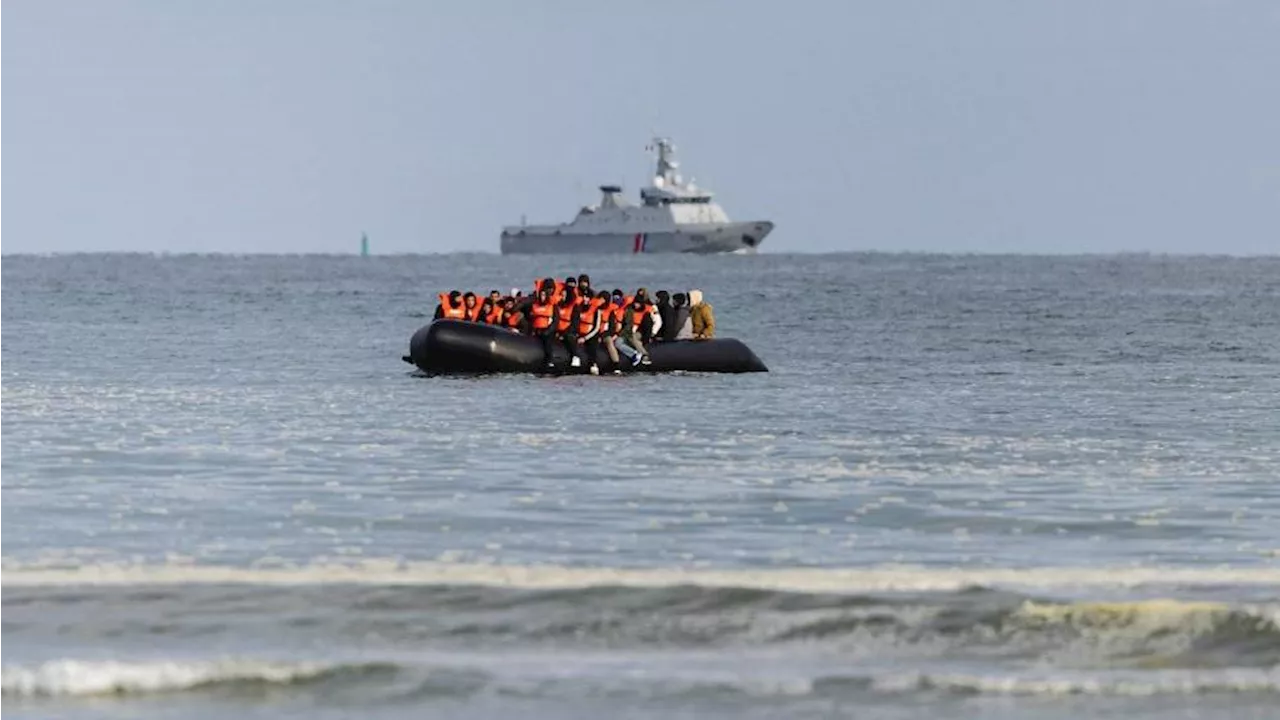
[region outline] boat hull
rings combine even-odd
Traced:
[[[500,246],[502,254],[634,254],[675,253],[706,254],[754,252],[773,229],[773,222],[760,221],[698,226],[682,226],[677,229],[654,232],[604,232],[596,233],[576,232],[566,228],[550,226],[514,227],[503,229]]]
[[[435,374],[536,373],[547,372],[542,344],[539,339],[515,333],[503,328],[458,320],[437,320],[418,330],[411,338],[409,355],[403,358],[425,372]],[[724,339],[654,343],[649,346],[652,365],[633,367],[622,357],[624,372],[660,372],[681,371],[730,373],[767,372],[767,367],[746,345],[735,339]],[[558,372],[586,373],[586,367],[570,368],[568,354],[558,342],[554,348],[554,361]],[[603,372],[612,371],[613,365],[606,351],[600,348],[595,359]]]

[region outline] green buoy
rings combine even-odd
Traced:
[[[368,239],[367,234],[362,234],[361,247],[361,256],[366,258],[369,254],[369,243]]]

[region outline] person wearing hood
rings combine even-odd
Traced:
[[[660,290],[655,295],[656,299],[655,308],[657,319],[652,332],[653,340],[659,342],[675,338],[667,336],[675,331],[674,323],[674,307],[671,302],[671,297],[667,290]]]
[[[623,316],[621,334],[617,346],[620,351],[631,357],[633,366],[651,364],[649,354],[644,344],[642,336],[642,327],[648,315],[650,306],[637,294],[626,308]]]
[[[441,293],[439,296],[440,301],[434,313],[433,320],[444,319],[466,319],[467,311],[462,299],[462,293],[457,290],[453,290],[447,294]]]
[[[647,343],[660,332],[662,320],[653,301],[649,296],[646,288],[640,287],[636,292],[632,299],[643,303],[643,314],[637,324],[638,336],[643,343]]]
[[[668,341],[681,340],[688,340],[693,338],[692,326],[687,294],[683,293],[677,293],[672,296],[673,303],[672,318],[670,325],[664,325],[664,340]]]
[[[628,343],[624,336],[625,332],[624,322],[627,318],[627,313],[631,308],[635,297],[626,297],[621,289],[615,289],[612,293],[609,308],[611,312],[611,339],[609,343],[613,348],[614,352],[611,357],[615,364],[614,374],[620,374],[621,363],[618,358],[619,354],[626,357],[634,365],[641,361],[642,354]]]
[[[713,338],[715,333],[715,319],[712,305],[704,299],[702,291],[695,289],[689,292],[690,306],[690,316],[692,328],[693,338],[700,340]]]
[[[623,303],[623,295],[620,289],[612,295],[606,290],[601,290],[596,296],[601,313],[600,318],[601,326],[600,335],[600,343],[605,349],[613,365],[613,374],[621,374],[618,350],[615,343],[619,335],[621,319],[621,311],[620,307]]]
[[[567,287],[555,309],[555,334],[560,340],[563,346],[570,357],[570,367],[577,368],[584,364],[585,357],[582,347],[578,342],[578,327],[580,323],[580,313],[578,300],[573,289]],[[548,368],[553,365],[548,359]]]
[[[502,302],[503,313],[502,314],[502,325],[511,331],[517,333],[528,333],[528,320],[526,316],[527,308],[523,310],[518,307],[515,297],[505,297]]]
[[[544,361],[548,368],[554,368],[553,344],[555,339],[557,314],[557,306],[553,299],[553,288],[541,287],[534,297],[534,301],[529,310],[529,316],[531,334],[541,340],[544,354]]]

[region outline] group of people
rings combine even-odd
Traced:
[[[699,290],[671,294],[660,290],[651,298],[644,287],[629,296],[620,289],[595,291],[587,274],[558,281],[549,277],[537,282],[532,296],[515,289],[507,296],[494,289],[482,297],[470,292],[453,291],[440,294],[434,318],[464,320],[493,325],[541,339],[547,367],[554,368],[553,349],[558,342],[568,351],[571,367],[586,366],[591,374],[600,374],[595,353],[602,345],[612,362],[615,374],[620,373],[620,355],[625,356],[633,366],[650,364],[648,345],[654,342],[709,339],[715,336],[714,310]]]

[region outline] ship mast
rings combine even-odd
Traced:
[[[675,148],[670,139],[658,137],[654,139],[652,148],[656,148],[658,155],[657,166],[653,184],[656,187],[678,187],[682,179],[677,173],[679,164],[674,158]]]

